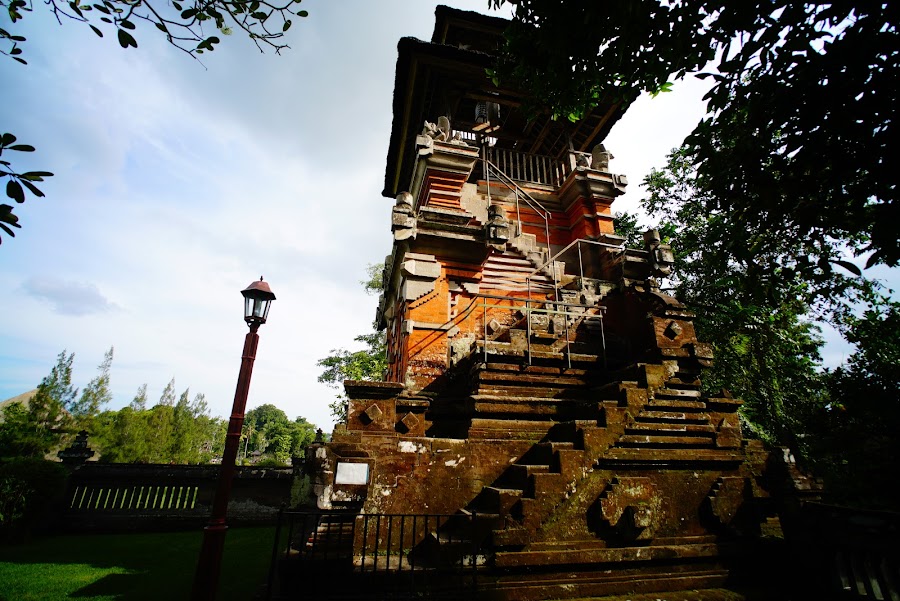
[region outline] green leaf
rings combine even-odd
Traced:
[[[0,138],[0,146],[7,146],[14,143],[17,138],[12,134],[8,133],[4,133]]]
[[[198,12],[197,9],[191,8],[182,11],[181,13],[181,18],[186,20],[192,18],[196,16]]]
[[[133,30],[135,29],[135,25],[129,21],[127,20],[123,20],[120,22],[120,26],[126,29]]]
[[[129,46],[137,48],[137,44],[134,38],[129,33],[122,29],[118,29],[118,40],[122,48],[128,48]]]
[[[10,150],[25,152],[34,152],[35,148],[32,145],[18,144],[7,147]]]
[[[181,11],[183,10],[181,4],[173,1],[172,4],[175,9],[180,12]]]
[[[35,185],[25,179],[21,179],[21,184],[25,185],[36,197],[43,197],[45,196],[43,192],[39,190]]]
[[[839,260],[833,260],[833,264],[834,263],[844,268],[848,271],[852,273],[857,276],[862,276],[861,270],[854,264],[847,261]]]
[[[1,222],[0,223],[0,229],[3,229],[9,236],[14,237],[16,237],[15,236],[14,232]],[[17,224],[13,224],[15,228],[16,227],[22,227]]]
[[[168,33],[168,31],[163,23],[157,22],[153,24],[161,31],[165,33]]]
[[[96,26],[92,25],[90,25],[90,27],[98,37],[103,37],[103,35],[102,31],[97,28]]]
[[[284,23],[282,31],[285,32],[287,32],[290,27],[292,23],[290,19],[289,19],[284,22]]]
[[[24,192],[20,184],[15,180],[11,179],[7,182],[6,191],[7,196],[19,203],[23,203],[25,200],[24,196]]]
[[[54,174],[50,172],[38,171],[33,171],[31,172],[27,172],[21,175],[29,180],[36,181],[43,181],[43,177],[52,177]]]
[[[78,16],[83,18],[83,14],[80,8],[79,7],[77,2],[73,1],[72,1],[68,3],[70,7]]]
[[[301,17],[307,17],[309,13],[305,10],[300,10],[302,11],[298,11],[296,14]]]

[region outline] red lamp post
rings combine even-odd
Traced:
[[[266,320],[271,303],[276,297],[261,276],[259,281],[254,282],[241,292],[245,299],[244,318],[250,329],[245,338],[241,364],[232,411],[227,432],[217,489],[209,523],[205,528],[202,546],[194,579],[191,598],[195,601],[214,601],[216,597],[226,532],[226,515],[240,440],[253,364],[255,359],[258,340],[257,330]]]

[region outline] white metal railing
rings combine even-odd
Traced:
[[[578,318],[595,317],[600,320],[601,344],[604,367],[606,367],[606,344],[603,319],[603,314],[607,308],[601,305],[555,301],[478,293],[473,300],[479,299],[482,310],[482,343],[485,363],[488,359],[488,310],[505,309],[518,310],[525,314],[526,328],[526,343],[528,364],[532,362],[531,340],[532,336],[532,314],[557,315],[565,316],[565,353],[569,368],[571,368],[571,341],[569,336],[570,320],[574,323]],[[509,304],[488,304],[489,300],[504,302]],[[590,310],[596,310],[596,313],[589,313]]]
[[[527,153],[510,149],[492,147],[487,149],[486,158],[514,180],[557,187],[561,185],[569,171],[567,162],[550,156]]]
[[[553,265],[552,269],[553,283],[557,301],[559,300],[559,287],[558,283],[559,277],[558,271],[553,263],[564,253],[573,247],[577,245],[579,269],[579,275],[582,283],[584,280],[584,266],[581,247],[582,243],[607,248],[618,251],[625,251],[625,242],[620,245],[616,245],[585,239],[578,239],[571,242],[555,254],[547,259],[544,263],[536,268],[526,276],[527,291],[530,297],[531,291],[531,279],[549,265]]]

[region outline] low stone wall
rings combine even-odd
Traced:
[[[170,530],[200,527],[208,521],[218,482],[220,467],[215,465],[176,465],[108,464],[88,463],[75,468],[71,474],[61,514],[61,529],[68,531],[111,531]],[[289,504],[294,472],[293,468],[262,468],[243,466],[235,469],[227,517],[228,525],[274,524],[280,507]]]

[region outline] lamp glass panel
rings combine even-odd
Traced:
[[[254,299],[253,313],[251,314],[255,317],[265,319],[266,315],[267,302],[261,299]]]

